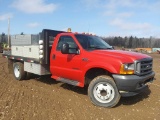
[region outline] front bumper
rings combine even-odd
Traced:
[[[152,82],[154,79],[155,73],[153,72],[151,73],[143,76],[131,75],[120,75],[114,74],[113,77],[117,86],[117,87],[121,94],[122,93],[128,93],[127,97],[128,96],[132,96],[135,95],[139,93],[147,87],[148,87],[147,83],[150,82]]]

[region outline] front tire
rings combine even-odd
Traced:
[[[20,62],[15,62],[13,65],[13,70],[14,76],[16,80],[21,80],[25,79],[26,76],[26,72],[24,70],[24,64]]]
[[[98,106],[105,107],[114,107],[119,102],[120,98],[121,97],[119,93],[116,85],[113,79],[113,78],[110,77],[105,75],[100,75],[102,76],[99,76],[93,79],[89,85],[88,90],[88,95],[93,104]]]

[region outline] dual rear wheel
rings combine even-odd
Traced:
[[[13,70],[14,76],[16,79],[17,80],[21,80],[25,79],[26,75],[26,72],[24,70],[24,64],[20,62],[14,62],[13,65]]]
[[[24,63],[20,62],[14,62],[13,65],[13,73],[16,80],[21,80],[28,79],[33,75],[31,73],[24,71]]]

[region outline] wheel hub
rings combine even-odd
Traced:
[[[15,76],[18,78],[20,75],[19,66],[16,65],[14,69]]]
[[[95,98],[100,102],[103,103],[107,103],[111,101],[114,97],[115,93],[114,88],[108,83],[101,83],[97,84],[94,88],[94,92],[93,90]]]
[[[100,90],[100,93],[102,96],[106,96],[107,95],[107,91],[106,90],[102,90],[101,92]]]

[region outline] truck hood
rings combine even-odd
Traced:
[[[91,52],[93,53],[91,54],[93,54],[98,57],[99,56],[103,56],[104,58],[108,58],[109,57],[114,59],[118,59],[123,62],[133,62],[135,60],[140,60],[141,59],[151,57],[149,56],[148,55],[134,52],[127,51],[117,50],[95,50]]]

